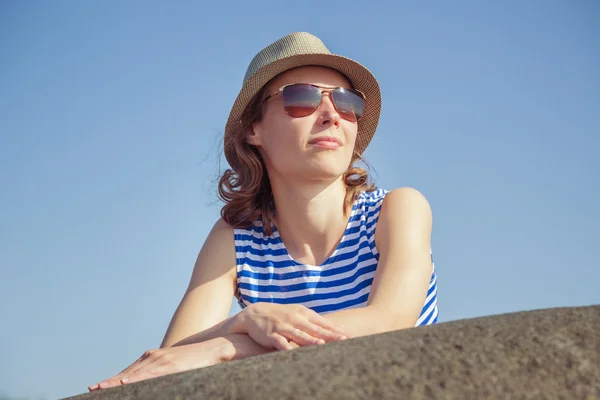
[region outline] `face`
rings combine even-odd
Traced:
[[[247,137],[247,141],[258,148],[265,162],[270,176],[278,175],[286,179],[318,180],[339,178],[347,169],[352,157],[358,128],[357,123],[341,118],[334,106],[330,97],[330,93],[324,92],[320,106],[313,114],[295,119],[285,112],[281,93],[271,98],[264,104],[262,120],[254,124]],[[334,70],[322,67],[308,66],[287,71],[275,78],[266,88],[267,94],[271,95],[284,85],[298,83],[308,83],[324,87],[337,87],[352,88],[351,84],[344,75]]]

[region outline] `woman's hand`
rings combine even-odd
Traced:
[[[88,387],[89,391],[94,391],[134,382],[198,368],[206,367],[222,363],[235,357],[236,353],[255,353],[261,349],[247,348],[252,345],[247,341],[243,342],[243,348],[239,348],[241,341],[233,343],[231,338],[220,337],[212,340],[186,345],[165,348],[146,351],[140,358],[120,373],[99,383]]]
[[[237,314],[232,321],[229,333],[246,333],[259,344],[268,349],[289,350],[296,348],[292,343],[302,346],[321,344],[332,341],[343,340],[349,337],[342,327],[335,324],[324,317],[302,305],[284,305],[272,303],[261,302],[250,305]]]

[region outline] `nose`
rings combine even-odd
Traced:
[[[333,103],[330,92],[323,92],[322,96],[323,96],[321,103],[319,107],[319,120],[320,124],[325,125],[331,124],[335,126],[339,126],[340,116],[337,111]]]

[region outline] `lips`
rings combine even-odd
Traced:
[[[323,136],[325,137],[319,137],[311,140],[307,143],[310,145],[317,147],[333,149],[340,147],[342,144],[341,140],[337,138],[328,136]]]

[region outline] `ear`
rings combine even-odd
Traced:
[[[260,146],[261,142],[261,137],[262,127],[261,127],[259,122],[255,122],[251,126],[246,133],[246,142],[254,146]]]

